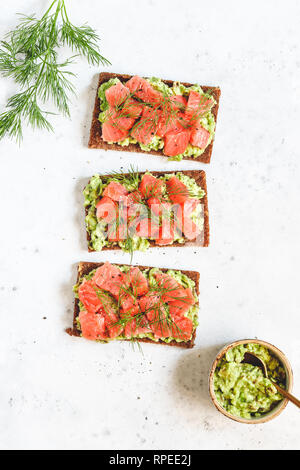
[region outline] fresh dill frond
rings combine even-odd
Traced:
[[[115,171],[111,172],[109,176],[113,176],[114,179],[121,183],[121,184],[130,186],[133,192],[133,190],[137,190],[139,186],[141,178],[141,177],[137,167],[136,169],[133,165],[130,165],[128,172],[129,173],[124,173],[117,171]]]
[[[134,251],[134,242],[133,238],[129,235],[128,236],[124,242],[124,250],[130,254],[130,264],[132,264]]]
[[[134,352],[136,347],[138,351],[144,358],[144,352],[142,348],[141,344],[138,340],[137,338],[132,337],[131,339],[130,337],[130,342],[133,350]]]
[[[24,138],[22,130],[25,123],[33,128],[45,129],[49,131],[54,129],[48,120],[49,111],[42,109],[42,105],[49,101],[53,102],[58,111],[65,116],[71,116],[69,107],[70,95],[75,94],[75,89],[70,79],[76,75],[69,70],[69,66],[74,62],[77,55],[85,57],[90,65],[106,65],[110,62],[100,54],[98,42],[99,38],[94,29],[87,25],[76,26],[71,23],[68,17],[64,0],[54,0],[43,16],[39,19],[34,15],[19,15],[19,25],[7,34],[4,40],[0,42],[0,72],[3,76],[12,78],[20,87],[20,91],[8,99],[6,110],[0,114],[0,139],[7,135],[19,142]],[[64,45],[68,46],[77,54],[61,62],[58,58],[58,49]]]

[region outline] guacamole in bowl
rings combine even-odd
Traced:
[[[213,365],[210,378],[210,391],[214,404],[222,413],[231,418],[241,422],[262,422],[271,419],[271,414],[277,415],[276,410],[280,411],[285,407],[287,402],[283,398],[278,392],[272,381],[276,382],[280,386],[285,389],[291,389],[291,369],[283,353],[273,346],[262,341],[244,340],[229,345],[222,350],[217,357]],[[265,362],[268,372],[268,378],[264,377],[263,373],[259,367],[247,363],[243,363],[244,356],[247,351],[256,355]]]

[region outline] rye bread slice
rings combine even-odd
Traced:
[[[154,341],[149,338],[137,338],[136,341],[141,342],[159,343],[164,345],[173,346],[184,348],[192,348],[194,345],[196,334],[196,330],[195,330],[192,337],[189,341],[185,342],[177,342],[173,339],[169,344],[161,340],[157,341]],[[78,283],[80,278],[95,269],[96,269],[104,264],[103,262],[98,263],[90,262],[80,262],[78,266],[77,280],[75,281]],[[81,332],[77,327],[76,319],[79,314],[79,300],[75,297],[74,310],[73,323],[73,327],[65,329],[70,336],[80,336]],[[179,270],[195,282],[195,288],[198,298],[199,296],[199,285],[200,275],[197,271],[193,271]],[[150,269],[153,267],[147,266],[136,266],[142,271],[146,269]],[[163,272],[167,272],[169,268],[158,268]],[[117,266],[123,266],[123,264],[111,263]],[[124,341],[131,341],[128,339],[124,339]],[[199,300],[197,304],[199,307]]]
[[[203,205],[204,221],[203,236],[201,240],[187,241],[183,244],[177,241],[170,245],[166,245],[160,246],[155,244],[155,240],[149,240],[150,246],[158,248],[167,248],[188,246],[201,247],[209,247],[209,217],[208,204],[207,191],[206,176],[205,171],[201,170],[183,170],[181,171],[151,171],[151,175],[158,177],[166,174],[179,173],[179,172],[194,179],[199,186],[205,191],[205,196],[200,200]],[[103,247],[101,251],[108,250],[122,250],[118,245],[113,245],[109,247],[107,246]],[[90,236],[87,230],[86,233],[88,244],[88,251],[92,252],[96,251],[89,246]],[[108,178],[114,175],[99,175],[103,178]],[[90,206],[86,206],[85,211],[85,215],[87,215]],[[139,175],[142,175],[146,172],[139,172]],[[128,173],[125,173],[124,176],[128,176]]]
[[[101,136],[102,130],[102,126],[98,118],[100,111],[100,100],[98,96],[98,90],[101,84],[112,78],[118,78],[121,82],[125,82],[131,78],[131,75],[103,72],[99,76],[99,81],[96,95],[89,140],[88,147],[94,149],[114,150],[119,151],[134,152],[157,155],[168,157],[163,154],[163,149],[156,151],[152,150],[149,152],[142,150],[138,144],[130,144],[124,148],[116,143],[110,144],[104,141]],[[217,117],[221,92],[219,87],[202,86],[203,91],[205,92],[209,91],[215,99],[216,103],[212,110],[216,123],[217,121]],[[214,139],[201,155],[195,158],[191,157],[183,157],[184,160],[188,160],[197,161],[205,163],[210,163]],[[173,85],[174,81],[168,80],[161,80],[169,86]],[[192,84],[185,82],[180,82],[187,87],[192,86]]]

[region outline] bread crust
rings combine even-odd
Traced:
[[[89,140],[88,147],[92,149],[99,149],[132,152],[142,153],[162,156],[167,157],[163,152],[164,149],[147,151],[142,150],[138,144],[130,144],[124,148],[116,143],[110,144],[104,141],[101,136],[101,132],[102,126],[98,118],[100,111],[100,100],[98,96],[98,90],[101,84],[112,78],[118,78],[121,82],[125,82],[131,78],[131,75],[103,72],[99,76],[99,80],[96,95]],[[220,88],[218,87],[201,86],[204,92],[210,91],[216,102],[215,106],[214,106],[211,111],[217,123],[217,117],[221,92]],[[191,157],[183,157],[184,160],[191,160],[206,163],[210,163],[214,139],[201,155],[195,158]],[[173,85],[174,81],[168,80],[161,80],[169,86]],[[187,87],[192,86],[193,84],[185,82],[180,82]]]
[[[157,343],[169,346],[174,346],[188,349],[193,347],[195,342],[196,332],[196,328],[192,337],[188,342],[177,342],[173,339],[169,344],[161,340],[157,341],[154,341],[149,338],[137,338],[136,341],[140,342]],[[80,262],[78,266],[77,278],[76,282],[78,283],[80,278],[85,275],[89,274],[92,270],[96,269],[104,264],[104,262],[97,263],[93,262]],[[74,306],[73,327],[71,328],[67,328],[66,331],[69,335],[74,336],[80,336],[81,333],[79,329],[78,331],[76,319],[79,314],[79,300],[75,298]],[[195,282],[195,288],[198,298],[199,296],[199,285],[200,275],[197,271],[193,271],[179,270]],[[141,271],[153,268],[150,266],[137,266]],[[163,272],[167,272],[169,268],[158,268]],[[126,265],[127,264],[112,263],[113,265],[120,266]],[[131,341],[128,339],[124,339],[124,341]],[[197,304],[199,307],[199,299]]]
[[[203,205],[204,223],[202,240],[188,241],[188,240],[183,244],[176,241],[170,245],[166,245],[160,246],[155,244],[155,240],[148,240],[151,247],[162,248],[183,247],[187,246],[202,247],[208,247],[210,238],[209,219],[208,202],[207,193],[206,174],[204,170],[182,170],[178,171],[151,171],[151,175],[158,177],[166,174],[181,173],[194,179],[199,186],[205,191],[205,196],[200,200]],[[108,250],[122,250],[118,245],[109,246],[104,246],[101,251]],[[92,249],[89,245],[90,235],[87,230],[86,233],[88,244],[88,251],[91,252],[97,251]],[[113,177],[113,175],[100,175],[100,177],[107,178]],[[88,213],[89,205],[85,209],[85,216]],[[139,172],[139,176],[145,174],[145,172]],[[123,175],[128,177],[128,172]]]

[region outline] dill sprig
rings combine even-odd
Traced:
[[[109,176],[113,176],[113,178],[122,184],[123,184],[127,185],[133,188],[133,190],[137,190],[139,186],[140,180],[140,174],[138,170],[138,168],[136,168],[132,165],[130,165],[128,172],[129,173],[122,173],[119,171],[114,171],[110,172]]]
[[[106,65],[110,62],[100,54],[98,42],[99,38],[95,30],[86,24],[77,27],[71,23],[68,17],[64,0],[54,0],[48,9],[40,19],[33,15],[20,15],[19,23],[15,30],[9,32],[0,43],[0,72],[3,76],[13,78],[20,87],[20,91],[8,99],[5,111],[0,114],[0,139],[7,135],[20,143],[23,137],[22,129],[24,122],[34,128],[50,130],[54,129],[48,119],[48,115],[53,114],[42,109],[41,105],[51,100],[59,112],[66,116],[70,116],[69,102],[71,94],[75,94],[75,88],[70,80],[75,74],[68,69],[77,56],[84,56],[90,65]],[[69,46],[75,55],[61,62],[58,57],[58,49],[65,45]]]

